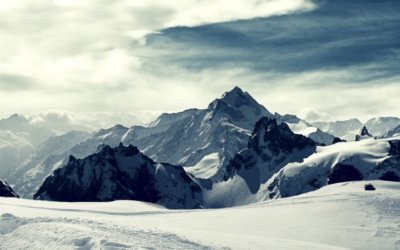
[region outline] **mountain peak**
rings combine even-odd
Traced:
[[[361,131],[360,134],[362,136],[367,136],[371,137],[372,136],[369,132],[366,126],[364,126]]]
[[[28,121],[26,117],[20,114],[16,113],[13,114],[7,118],[6,119],[6,120],[13,121],[23,122]]]
[[[272,114],[264,107],[255,100],[249,93],[244,91],[238,87],[234,87],[233,89],[224,93],[221,98],[215,100],[209,105],[209,109],[217,109],[223,107],[227,107],[235,109],[239,109],[242,107],[247,107],[253,110],[257,115],[262,116],[272,116]]]
[[[227,92],[224,93],[221,99],[222,100],[228,104],[229,104],[236,107],[238,106],[242,106],[244,104],[249,102],[250,101],[255,101],[248,93],[243,91],[243,90],[236,86],[231,90]]]

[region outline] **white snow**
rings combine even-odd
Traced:
[[[328,186],[316,191],[295,197],[270,201],[237,208],[198,210],[167,210],[157,206],[135,201],[119,201],[107,203],[60,203],[7,198],[0,198],[0,249],[182,249],[340,249],[400,249],[400,183],[373,181],[376,191],[364,191],[365,182],[342,183]]]
[[[218,166],[222,165],[221,164],[221,159],[219,158],[219,154],[217,151],[216,153],[212,153],[203,157],[195,166],[185,167],[185,171],[192,174],[198,178],[202,178],[207,179],[215,175],[218,170]]]

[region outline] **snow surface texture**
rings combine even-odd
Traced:
[[[373,250],[400,249],[400,183],[377,181],[371,181],[377,191],[365,191],[364,186],[367,182],[362,181],[330,185],[317,191],[294,197],[270,201],[237,208],[200,210],[167,210],[157,206],[135,201],[121,201],[106,203],[59,203],[8,198],[0,198],[0,249],[175,249],[319,249],[358,249]]]

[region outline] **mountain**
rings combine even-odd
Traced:
[[[34,151],[34,147],[27,139],[12,132],[8,130],[3,130],[5,131],[0,130],[0,177],[3,178],[9,174],[13,171],[29,157]]]
[[[257,120],[264,116],[272,117],[272,114],[264,107],[255,101],[248,93],[243,91],[240,88],[236,87],[219,98],[210,103],[207,109],[201,110],[190,110],[172,115],[163,115],[148,128],[140,128],[140,131],[136,128],[131,129],[123,139],[125,145],[131,144],[136,146],[155,161],[166,162],[185,166],[187,171],[199,178],[205,178],[218,179],[222,178],[219,171],[233,157],[235,153],[241,150],[245,147],[252,130]]]
[[[353,141],[355,137],[363,126],[363,124],[357,119],[350,119],[348,120],[339,121],[331,122],[313,122],[312,124],[320,129],[325,132],[347,141]]]
[[[18,196],[12,189],[8,184],[0,180],[0,197],[14,197],[18,198]]]
[[[231,91],[224,93],[222,97],[211,102],[206,109],[189,109],[181,112],[163,114],[147,126],[134,126],[130,128],[119,125],[106,129],[102,129],[83,140],[76,140],[76,145],[72,146],[59,137],[60,145],[68,145],[68,147],[61,147],[57,153],[48,150],[48,155],[44,152],[39,154],[22,167],[12,179],[6,179],[15,185],[16,190],[24,197],[29,197],[36,191],[41,181],[53,171],[62,165],[67,163],[69,154],[81,159],[95,153],[100,145],[105,144],[115,148],[121,141],[125,145],[133,145],[156,162],[168,162],[172,164],[184,166],[186,171],[200,179],[210,179],[218,182],[223,180],[225,167],[235,154],[245,148],[256,123],[262,117],[273,117],[273,115],[246,92],[235,86]],[[335,140],[333,136],[292,115],[281,116],[275,113],[278,123],[286,122],[295,133],[300,133],[313,139],[319,143],[329,145]],[[46,141],[47,148],[59,148],[50,141]]]
[[[151,138],[149,137],[160,135],[169,130],[173,126],[178,123],[184,123],[192,117],[196,115],[202,111],[198,109],[189,109],[181,112],[173,113],[164,113],[160,115],[157,119],[150,123],[146,126],[134,126],[130,128],[123,137],[121,141],[130,142],[139,140],[143,138]],[[146,143],[149,139],[144,139],[142,143]]]
[[[134,126],[130,128],[119,125],[106,129],[101,130],[82,141],[76,139],[76,144],[69,149],[63,148],[56,153],[49,150],[48,154],[38,154],[20,169],[9,182],[15,184],[16,190],[25,197],[29,197],[38,187],[41,181],[53,171],[67,162],[69,154],[81,159],[97,152],[99,145],[106,144],[116,148],[121,141],[125,145],[131,144],[136,146],[153,160],[157,162],[168,162],[172,164],[185,166],[188,171],[197,177],[202,178],[222,179],[223,173],[219,171],[236,153],[245,147],[257,120],[263,116],[273,116],[263,106],[259,104],[247,93],[236,87],[211,103],[207,109],[190,109],[179,113],[163,114],[156,120],[147,126]],[[51,141],[47,141],[40,147],[57,148]],[[71,145],[65,142],[65,138],[58,138],[60,145]]]
[[[292,163],[287,165],[283,168],[268,181],[269,196],[273,198],[286,197],[292,196],[318,189],[326,185],[339,182],[365,180],[375,180],[400,181],[400,141],[398,137],[397,139],[372,139],[353,142],[344,142],[325,147],[319,147],[316,153],[310,156],[300,163]]]
[[[382,137],[387,138],[393,137],[400,136],[400,125],[396,127],[388,132]]]
[[[182,167],[168,164],[161,164],[153,162],[151,159],[144,155],[135,147],[130,145],[126,147],[121,144],[117,147],[113,148],[107,145],[102,146],[99,152],[82,159],[76,159],[72,155],[66,165],[54,171],[52,175],[48,177],[38,191],[34,196],[35,199],[59,201],[101,201],[124,200],[136,200],[155,203],[162,205],[168,208],[199,208],[201,203],[201,189],[186,173]]]
[[[65,164],[72,149],[81,142],[86,140],[92,136],[89,132],[73,131],[63,135],[51,137],[37,147],[24,162],[15,167],[13,171],[6,175],[5,178],[10,184],[13,184],[15,190],[24,198],[31,198],[48,175],[49,175],[57,168],[64,164]]]
[[[296,162],[301,161],[316,151],[316,143],[312,140],[302,135],[294,134],[285,122],[280,124],[275,119],[264,117],[258,121],[245,149],[236,154],[226,167],[224,174],[224,180],[213,185],[209,190],[205,190],[205,206],[210,207],[224,207],[247,204],[263,200],[262,194],[265,193],[264,185],[273,175],[290,162]]]
[[[365,139],[369,139],[373,137],[373,135],[369,133],[369,131],[365,125],[361,130],[359,135],[356,135],[355,140],[356,141],[364,140]]]
[[[309,138],[322,145],[329,145],[333,143],[335,138],[335,136],[323,131],[315,126],[301,119],[294,115],[283,115],[283,116],[276,113],[275,112],[274,117],[275,118],[276,118],[278,123],[286,123],[289,127],[294,133],[303,135]]]
[[[400,118],[396,117],[379,117],[368,120],[365,124],[365,125],[371,134],[375,136],[382,136],[389,132],[391,130],[399,126],[400,126]]]

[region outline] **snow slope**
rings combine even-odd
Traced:
[[[330,183],[340,181],[363,180],[374,180],[379,179],[400,181],[400,138],[382,139],[376,140],[372,138],[354,142],[344,142],[325,147],[318,147],[317,152],[300,162],[289,163],[271,178],[266,184],[268,191],[265,195],[273,198],[293,196],[314,190],[322,187]]]
[[[294,197],[270,201],[237,208],[200,210],[169,210],[153,205],[132,201],[121,201],[106,203],[60,203],[7,198],[0,198],[0,249],[148,249],[321,249],[381,249],[400,249],[400,183],[373,181],[376,191],[364,191],[363,187],[366,182],[341,183],[325,187],[317,191]]]

